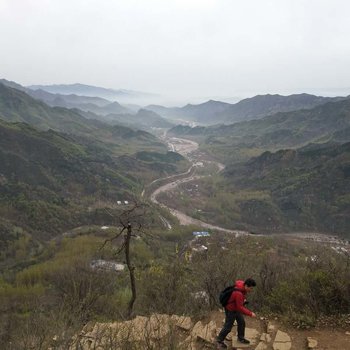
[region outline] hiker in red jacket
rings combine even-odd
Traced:
[[[256,317],[255,313],[252,312],[244,306],[245,302],[245,298],[246,294],[251,292],[256,285],[256,281],[251,278],[246,279],[248,280],[236,280],[234,288],[235,288],[230,297],[225,307],[225,312],[226,316],[224,325],[222,329],[217,338],[217,341],[219,348],[228,348],[224,342],[225,338],[232,328],[235,320],[237,321],[237,337],[239,342],[245,344],[251,343],[245,338],[245,324],[244,315],[252,317]]]

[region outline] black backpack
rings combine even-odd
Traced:
[[[232,293],[232,292],[236,290],[234,286],[228,286],[230,287],[226,287],[223,291],[220,292],[219,298],[220,304],[224,307],[226,306],[229,300]]]

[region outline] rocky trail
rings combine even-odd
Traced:
[[[132,344],[132,349],[167,349],[190,350],[217,349],[216,337],[224,323],[224,314],[221,310],[212,312],[205,320],[193,321],[190,317],[164,314],[154,314],[149,317],[139,316],[129,321],[109,323],[99,323],[89,324],[75,337],[70,350],[78,348],[82,350],[102,349],[127,349],[127,344]],[[246,327],[245,336],[250,341],[250,345],[242,345],[236,341],[236,326],[227,337],[225,343],[229,349],[270,350],[304,350],[308,349],[323,350],[345,350],[350,349],[350,332],[344,330],[340,331],[330,330],[287,330],[275,320],[257,319],[246,317]]]

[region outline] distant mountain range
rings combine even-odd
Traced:
[[[31,85],[26,88],[34,91],[37,90],[42,90],[48,92],[52,94],[67,95],[73,95],[91,97],[97,97],[105,99],[111,102],[117,101],[122,104],[132,104],[143,105],[151,103],[160,99],[160,95],[144,92],[121,89],[116,90],[107,88],[88,85],[77,83],[75,84],[45,85]]]
[[[199,124],[207,125],[228,124],[260,118],[280,112],[286,112],[304,109],[311,109],[322,104],[344,100],[349,97],[324,97],[305,94],[300,94],[285,96],[269,95],[260,95],[242,100],[234,104],[211,100],[197,105],[189,104],[183,107],[170,108],[158,105],[148,105],[145,109],[158,114],[157,118],[163,126],[168,124],[160,117],[170,119],[171,124],[185,124],[190,121]],[[147,94],[124,90],[115,90],[81,84],[53,85],[34,85],[27,87],[2,79],[1,83],[25,92],[36,99],[40,100],[51,106],[79,109],[84,112],[90,112],[103,117],[110,115],[134,115],[141,107],[134,104],[120,105],[120,99],[124,96],[132,96],[136,98],[150,96]],[[82,114],[93,120],[93,114]],[[106,120],[111,121],[110,116]],[[102,119],[98,117],[94,119]]]
[[[164,117],[176,119],[188,119],[204,125],[223,124],[230,124],[241,121],[248,120],[257,119],[280,112],[285,112],[303,109],[311,109],[319,105],[332,101],[334,102],[346,99],[346,97],[323,97],[306,94],[299,94],[287,96],[273,95],[260,95],[242,100],[235,104],[231,104],[213,100],[197,105],[187,105],[181,108],[167,108],[162,106],[152,105],[145,107],[145,108],[153,111]]]
[[[277,150],[282,148],[299,147],[311,142],[327,142],[331,141],[342,142],[350,142],[350,98],[336,102],[329,102],[313,108],[289,112],[282,112],[267,116],[261,119],[246,121],[228,125],[221,125],[205,127],[201,127],[177,126],[168,131],[169,135],[200,138],[202,146],[214,156],[219,157],[227,162],[240,161],[249,157],[260,154],[265,150]]]
[[[141,107],[134,105],[129,105],[130,108],[123,106],[117,102],[112,102],[106,99],[99,97],[82,96],[73,94],[67,95],[55,93],[51,93],[41,89],[37,90],[33,90],[24,87],[14,82],[1,79],[0,82],[6,86],[19,90],[37,100],[44,102],[49,106],[54,107],[61,107],[70,109],[86,118],[100,120],[106,122],[110,122],[119,123],[148,130],[152,127],[170,127],[175,125],[153,112],[145,111],[138,113]]]
[[[46,130],[50,129],[61,132],[91,139],[101,142],[110,144],[111,152],[115,152],[120,153],[140,149],[165,151],[165,146],[154,136],[147,132],[124,126],[118,125],[109,125],[100,120],[86,118],[77,110],[69,109],[61,107],[51,107],[44,103],[31,97],[24,92],[4,85],[0,83],[0,119],[10,122],[24,122],[41,130]],[[133,146],[128,151],[122,146],[131,142]],[[90,117],[97,117],[93,113]]]
[[[97,97],[103,98],[111,101],[126,97],[131,98],[141,97],[148,96],[152,96],[153,94],[146,93],[120,89],[121,90],[110,89],[106,88],[87,85],[77,83],[75,84],[35,85],[31,85],[26,87],[32,90],[43,90],[55,94],[69,95],[72,94],[84,96]]]

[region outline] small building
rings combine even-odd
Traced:
[[[98,260],[92,260],[90,264],[90,267],[94,270],[114,271],[119,272],[123,271],[125,269],[125,265],[120,263],[117,263],[112,261],[108,261],[100,259],[96,259]]]
[[[198,237],[208,237],[210,236],[209,232],[205,231],[194,231],[192,232],[193,236]]]

